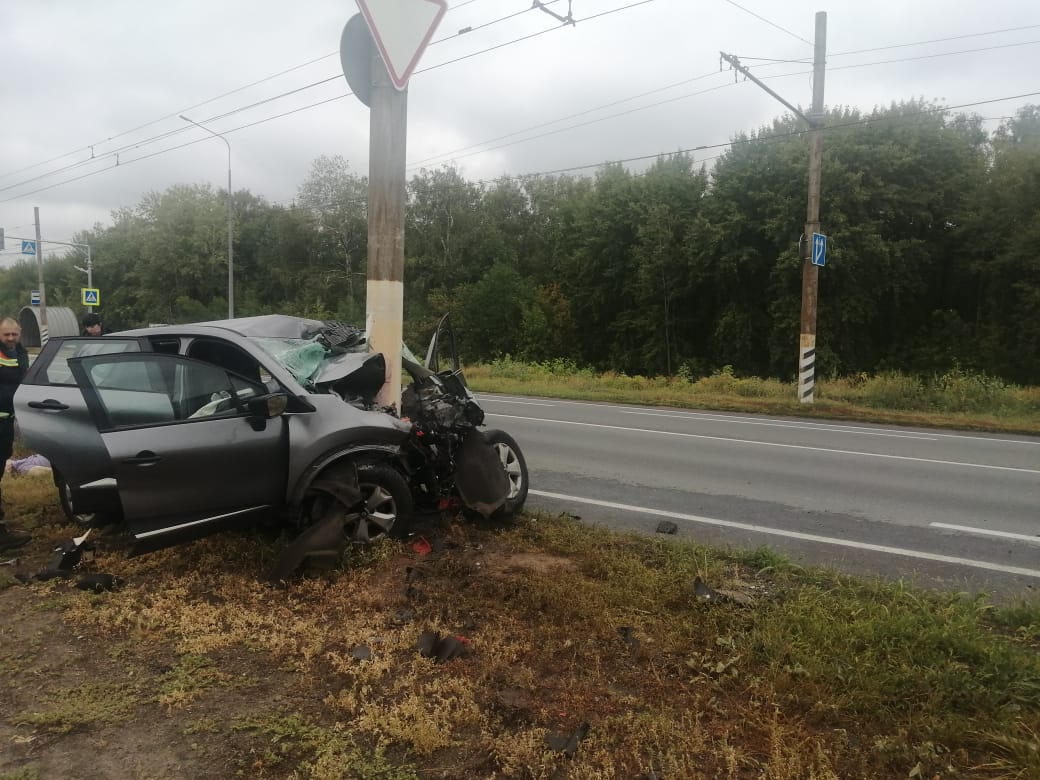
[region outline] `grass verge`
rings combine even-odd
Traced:
[[[860,374],[844,378],[817,380],[814,404],[799,404],[795,385],[772,379],[736,376],[728,367],[702,378],[628,376],[611,372],[597,373],[564,361],[532,364],[506,359],[465,369],[468,384],[476,391],[598,401],[784,415],[826,419],[843,419],[881,423],[1040,435],[1040,387],[1018,387],[986,375],[959,370],[924,378],[889,372],[876,375]]]

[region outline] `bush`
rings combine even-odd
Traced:
[[[1008,386],[998,378],[957,368],[933,379],[937,406],[945,411],[964,412],[990,410],[1015,404],[1015,400],[1009,392]]]
[[[866,379],[860,386],[858,391],[862,404],[876,408],[891,409],[924,410],[931,406],[931,399],[923,381],[918,377],[891,372],[887,372]]]

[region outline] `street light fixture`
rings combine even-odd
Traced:
[[[178,115],[181,119],[200,128],[223,141],[227,147],[228,157],[227,213],[228,217],[227,239],[228,269],[228,319],[234,318],[234,286],[233,243],[233,219],[231,177],[231,145],[224,136],[183,115]]]

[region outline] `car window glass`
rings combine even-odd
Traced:
[[[256,359],[236,345],[222,340],[210,338],[197,338],[191,342],[185,354],[193,359],[209,363],[258,383],[264,381],[261,375],[261,367]]]
[[[211,417],[224,417],[247,414],[245,400],[266,393],[263,386],[232,374],[214,365],[151,354],[141,356],[141,360],[91,361],[87,366],[88,376],[112,428],[136,427]]]
[[[115,339],[107,336],[102,339],[93,341],[81,340],[70,340],[63,342],[43,373],[43,381],[48,384],[57,385],[75,385],[76,382],[68,365],[69,358],[93,355],[133,352],[140,352],[140,346],[136,340]]]
[[[159,367],[153,360],[144,359],[140,361],[107,363],[103,362],[91,364],[88,368],[89,381],[95,388],[99,399],[112,427],[129,427],[174,421],[175,415],[169,384]]]

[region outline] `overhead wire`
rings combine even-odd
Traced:
[[[895,44],[878,47],[840,52],[828,53],[828,58],[881,51],[912,46],[929,45],[935,43],[939,43],[965,39],[1026,30],[1040,28],[1040,24],[1032,24],[1014,27],[982,32],[952,36],[922,41],[899,44]]]
[[[507,174],[492,180],[482,180],[478,183],[486,183],[503,179],[519,179],[544,176],[602,167],[612,164],[620,164],[650,160],[669,155],[685,154],[740,145],[777,142],[810,133],[810,127],[784,133],[766,136],[753,136],[666,152],[662,152],[550,170],[518,174]],[[824,126],[818,129],[825,133],[881,122],[887,122],[930,114],[945,113],[961,109],[1025,98],[1040,96],[1040,91],[916,111],[896,115],[870,116],[857,120]],[[717,159],[723,155],[718,155],[701,158],[700,162]],[[1011,117],[989,117],[982,120],[1007,119]]]
[[[811,46],[813,43],[791,31],[754,12],[732,0],[722,0],[725,2],[777,29]]]
[[[456,151],[466,151],[465,155],[452,152],[432,156],[418,162],[408,164],[408,170],[415,170],[425,163],[436,160],[444,161],[469,157],[530,141],[538,140],[558,133],[667,104],[679,100],[718,90],[729,84],[711,88],[660,101],[592,120],[530,136],[512,142],[474,151],[468,150],[511,137],[508,135],[477,143]],[[844,70],[947,56],[958,54],[975,53],[1017,46],[1039,44],[1040,40],[975,49],[963,50],[864,63],[857,63],[829,68],[830,71]],[[759,77],[764,80],[770,80],[810,74],[812,70],[805,70]],[[582,115],[577,114],[557,121]],[[510,135],[528,132],[524,130]],[[586,114],[600,109],[591,109]],[[555,121],[541,125],[555,124]],[[710,74],[706,74],[696,79],[705,77]]]
[[[208,140],[208,137],[170,147],[145,155],[126,160],[119,160],[119,154],[132,149],[136,149],[179,132],[186,130],[191,128],[177,129],[157,136],[153,139],[148,139],[122,147],[118,150],[108,154],[108,156],[116,155],[116,165],[89,172],[89,173],[69,179],[25,193],[21,193],[17,196],[0,200],[0,202],[7,202],[11,200],[40,192],[63,184],[70,183],[107,170],[111,168],[154,157],[169,151],[173,151],[188,146]],[[837,70],[885,64],[947,56],[951,56],[957,54],[983,52],[993,50],[1040,43],[1040,41],[1029,41],[1010,44],[940,53],[868,63],[861,63],[831,68],[831,70]],[[339,95],[303,106],[233,128],[222,131],[229,133],[251,127],[305,110],[339,100],[353,93],[347,93]],[[535,140],[546,135],[557,133],[567,129],[572,129],[619,116],[654,107],[658,105],[713,90],[714,88],[705,91],[693,93],[631,110],[566,128],[558,129],[545,134],[519,140],[513,143],[519,143],[529,140]],[[532,37],[560,28],[555,26],[528,36],[524,36],[505,43],[494,46],[451,60],[434,65],[417,72],[417,73],[429,71],[474,56],[494,50],[513,43],[517,43]],[[640,95],[593,109],[546,123],[540,126],[551,124],[598,110],[638,97],[671,88],[680,84],[706,77],[710,74],[705,74],[691,79],[644,93]],[[296,94],[307,87],[303,87],[266,100],[257,102],[248,106],[221,114],[213,118],[202,120],[206,123],[214,119],[225,118],[241,111],[256,107],[290,94]],[[34,177],[29,180],[4,188],[0,188],[0,192],[38,180],[72,168],[91,163],[101,158],[96,157],[70,166],[50,172],[44,176]],[[652,0],[641,0],[622,7],[608,10],[585,18],[585,21],[615,13],[652,2]],[[955,36],[951,39],[960,39],[1030,28],[1035,25],[1030,25],[1017,28],[1008,28],[1002,30],[982,32],[961,36]],[[517,131],[498,138],[472,145],[463,149],[468,149],[472,147],[494,142],[539,127],[535,126],[526,130]],[[797,72],[764,77],[765,78],[782,78],[807,73],[808,71]],[[422,162],[443,158],[449,158],[456,152],[449,152],[428,158]],[[883,50],[891,48],[898,48],[918,44],[898,44],[888,47],[878,47],[874,50]],[[340,78],[337,76],[314,83],[316,84],[323,83]],[[935,39],[935,41],[920,42],[921,45],[947,39]],[[782,62],[778,60],[770,60],[770,63]],[[315,63],[318,59],[310,61]],[[485,151],[492,151],[492,149],[486,149]],[[503,148],[499,146],[493,148]],[[476,154],[481,152],[473,152]]]
[[[107,171],[111,167],[128,164],[139,159],[146,159],[162,152],[146,155],[128,160],[120,160],[120,155],[125,152],[135,150],[171,136],[192,130],[186,126],[133,142],[122,147],[70,164],[31,178],[1,187],[2,192],[62,173],[72,171],[79,167],[114,156],[116,163],[97,171],[70,179],[48,186],[21,193],[16,197],[21,198],[64,184],[78,181],[96,173]],[[234,114],[292,95],[300,93],[313,86],[339,80],[343,76],[337,75],[308,84],[273,97],[202,119],[203,124],[225,119]],[[528,40],[528,38],[562,28],[556,25],[530,35],[525,35],[510,41],[442,62],[416,72],[416,75],[447,66],[455,62]],[[222,131],[230,133],[277,119],[287,115],[345,98],[354,94],[347,92],[330,99],[322,100],[251,123]],[[653,0],[641,0],[629,4],[606,10],[580,20],[588,21],[611,15],[623,10],[655,1]],[[208,136],[176,146],[163,151],[173,151],[207,140]],[[0,203],[5,203],[16,198],[0,199]],[[559,0],[549,0],[554,3]]]
[[[82,152],[91,151],[91,159],[95,159],[95,148],[112,141],[164,121],[176,118],[185,113],[296,71],[340,54],[336,50],[227,91],[206,100],[193,104],[95,142],[31,165],[4,173],[0,173],[0,180],[65,158]],[[429,47],[496,24],[534,10],[533,6],[522,11],[504,16],[476,26],[467,28],[430,42]],[[320,79],[304,86],[240,108],[239,112],[283,97],[342,78],[342,74],[336,74],[331,77]],[[170,135],[188,131],[189,126],[155,136],[153,140],[160,140]],[[103,154],[109,154],[138,146],[142,141],[124,146],[119,150],[108,150]],[[208,122],[237,112],[233,111],[203,120]],[[468,0],[467,2],[454,6],[449,10],[453,11],[478,0]],[[548,0],[543,5],[550,5],[561,0]]]
[[[54,175],[63,171],[88,164],[96,158],[94,151],[95,147],[165,120],[174,118],[180,114],[187,112],[271,80],[320,61],[338,55],[337,51],[328,53],[241,86],[159,118],[111,136],[106,139],[78,148],[74,150],[16,170],[0,174],[0,179],[6,178],[28,170],[48,164],[80,152],[91,151],[91,158],[72,165],[50,171],[47,175]],[[903,43],[844,52],[830,53],[828,57],[835,57],[929,44],[1007,33],[1036,28],[1040,25],[1034,24],[980,32],[914,42]],[[120,153],[127,150],[137,148],[149,142],[160,140],[172,134],[189,131],[191,127],[185,127],[150,138],[142,140],[105,153],[104,154]],[[304,89],[330,82],[339,78],[339,73],[334,76],[319,80],[299,89],[280,94],[266,100],[257,102],[239,110],[245,110],[299,92]],[[471,32],[508,19],[535,9],[535,5],[522,11],[498,18],[475,28],[467,28],[465,32]],[[729,1],[724,0],[737,7],[790,34],[793,34],[743,7]],[[463,31],[454,34],[431,42],[431,46],[462,35]],[[466,2],[452,6],[450,10],[455,11],[478,0],[468,0]],[[232,111],[218,116],[217,118],[222,118],[236,112]],[[22,184],[37,180],[45,176],[40,176],[28,180]],[[549,0],[543,5],[549,5],[560,0]],[[206,118],[202,122],[210,122],[213,118]],[[742,57],[742,59],[758,59],[760,58]],[[446,153],[438,156],[447,156],[452,153]],[[320,101],[317,105],[322,105],[326,101]],[[773,58],[772,62],[782,62]],[[1,191],[10,188],[0,188]],[[431,69],[427,68],[420,72]]]
[[[48,172],[35,177],[0,188],[2,192],[107,158],[115,157],[116,164],[43,187],[0,200],[3,203],[77,181],[121,165],[125,165],[208,140],[209,136],[127,160],[121,160],[118,155],[192,129],[188,126],[160,134],[78,162]],[[354,94],[349,91],[338,95],[233,128],[221,130],[224,134],[235,132],[341,99]],[[416,71],[415,75],[508,46],[561,28],[559,24],[534,34],[518,38]],[[337,75],[269,99],[201,120],[206,123],[221,119],[290,94],[296,94],[312,86],[338,79],[342,76]],[[585,17],[580,21],[588,21],[649,3],[655,0],[640,0],[632,3]]]

